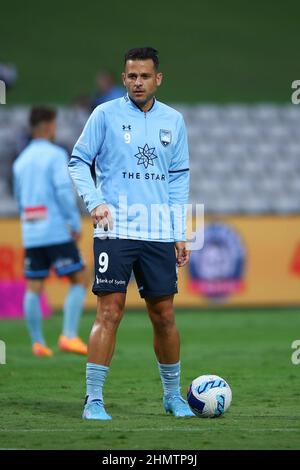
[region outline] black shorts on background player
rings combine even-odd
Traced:
[[[59,244],[40,247],[27,248],[25,249],[24,270],[24,276],[28,279],[42,279],[48,277],[50,268],[54,268],[57,275],[60,276],[64,276],[80,270],[84,267],[84,263],[82,259],[79,251],[74,241],[70,241],[70,242]]]
[[[177,293],[177,273],[176,258],[174,242],[155,242],[138,240],[99,238],[94,238],[95,275],[95,279],[92,292],[96,295],[102,292],[126,292],[126,290],[133,270],[139,291],[141,297],[157,297],[171,295]]]

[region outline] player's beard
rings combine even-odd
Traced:
[[[130,97],[134,103],[135,103],[139,106],[144,106],[150,101],[154,98],[154,94],[149,94],[144,97],[145,98],[140,98],[140,99],[133,94]]]

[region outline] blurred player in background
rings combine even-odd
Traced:
[[[111,420],[104,407],[102,388],[107,375],[115,346],[116,333],[124,311],[127,286],[133,269],[141,297],[145,299],[149,316],[152,322],[154,333],[154,347],[164,391],[163,404],[165,411],[177,417],[189,417],[194,416],[180,393],[180,342],[173,311],[173,298],[177,290],[177,279],[176,262],[179,267],[186,265],[189,258],[185,242],[185,205],[188,201],[189,181],[189,160],[186,130],[182,115],[168,106],[157,101],[154,95],[162,80],[156,49],[147,47],[130,50],[125,56],[125,70],[123,74],[123,82],[128,92],[126,96],[98,106],[91,115],[74,149],[69,168],[80,195],[84,200],[91,215],[95,229],[94,236],[95,278],[93,292],[98,296],[96,320],[90,336],[86,372],[87,391],[83,419]],[[153,224],[148,225],[148,216],[155,205],[167,206],[167,214],[173,205],[179,206],[180,216],[168,219],[167,230],[161,233],[156,217]],[[140,221],[139,230],[131,234],[128,227],[133,220],[120,201],[127,197],[128,207],[142,204],[146,212],[145,218]],[[96,159],[97,185],[93,182],[90,169]],[[119,217],[113,217],[113,209]]]
[[[32,134],[32,141],[21,153],[13,165],[14,190],[21,218],[23,244],[25,248],[24,273],[27,283],[27,287],[24,299],[24,312],[32,342],[32,351],[35,356],[52,356],[53,351],[47,347],[42,330],[42,315],[40,303],[40,294],[42,290],[50,268],[54,268],[58,276],[67,276],[71,284],[64,305],[63,330],[58,342],[60,350],[82,354],[87,354],[87,347],[78,336],[78,328],[86,291],[86,271],[76,244],[79,239],[81,230],[81,222],[71,179],[69,175],[67,163],[67,153],[51,141],[55,138],[56,128],[56,111],[47,107],[36,107],[31,110],[30,123]]]
[[[18,74],[16,66],[13,64],[1,63],[0,61],[0,80],[1,80],[5,81],[6,89],[9,90],[14,87],[16,83],[18,78]]]
[[[116,84],[114,76],[110,71],[104,70],[97,75],[96,81],[97,91],[94,95],[91,100],[91,112],[99,105],[104,103],[118,98],[124,96],[125,92],[124,88]]]

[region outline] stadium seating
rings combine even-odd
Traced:
[[[191,161],[191,181],[190,202],[204,204],[206,213],[217,214],[264,214],[268,213],[287,214],[300,212],[300,106],[259,104],[261,105],[203,105],[193,106],[173,105],[184,115],[188,130]],[[26,142],[26,126],[28,107],[12,107],[0,106],[0,160],[1,164],[0,183],[0,216],[16,215],[16,207],[12,197],[11,166],[13,161]],[[79,109],[60,107],[58,117],[58,132],[57,141],[70,152],[87,118],[86,114]]]

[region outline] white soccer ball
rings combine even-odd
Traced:
[[[232,393],[229,384],[222,378],[216,375],[202,375],[193,380],[189,388],[187,395],[187,401],[192,411],[199,417],[208,418],[206,417],[214,418],[223,415],[230,405],[232,398]]]

